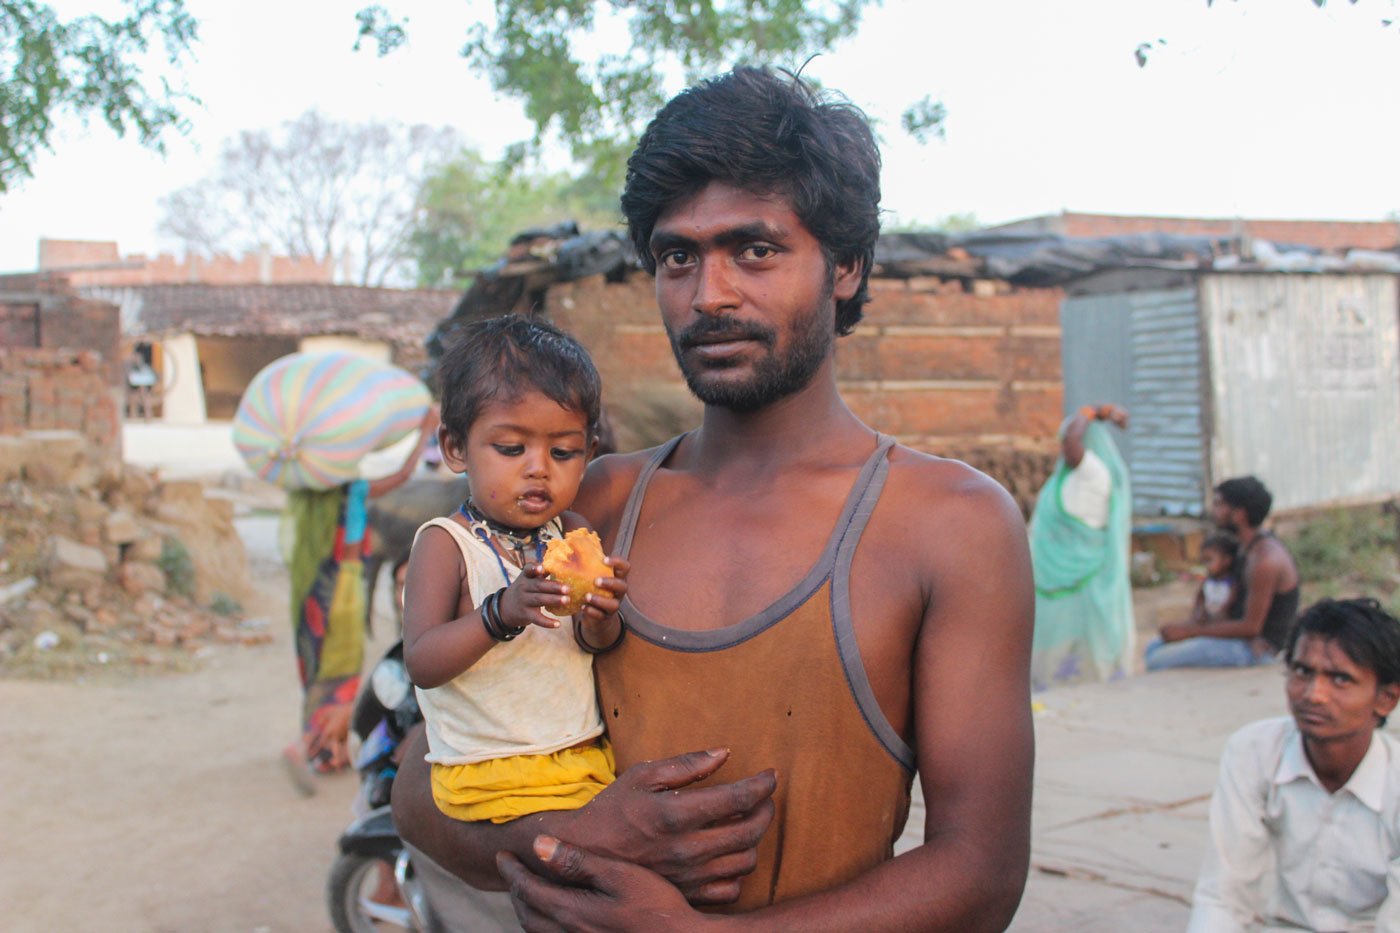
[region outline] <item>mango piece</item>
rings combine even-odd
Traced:
[[[606,564],[599,536],[590,529],[580,528],[567,532],[563,538],[549,541],[542,562],[542,567],[551,578],[570,587],[569,604],[550,609],[551,613],[560,616],[572,616],[584,607],[586,597],[591,593],[607,595],[607,591],[596,586],[594,582],[598,577],[614,577],[612,568]]]

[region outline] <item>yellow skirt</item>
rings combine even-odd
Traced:
[[[448,816],[463,821],[507,822],[523,816],[544,811],[577,809],[583,806],[615,779],[615,760],[610,744],[601,738],[595,742],[567,748],[551,754],[511,756],[463,765],[432,764],[431,772],[433,797],[439,809]]]

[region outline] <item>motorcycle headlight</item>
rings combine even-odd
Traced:
[[[371,676],[371,687],[376,698],[383,707],[389,710],[395,709],[408,697],[412,686],[402,662],[392,658],[385,658],[377,664]]]

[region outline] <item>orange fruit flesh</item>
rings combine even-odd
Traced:
[[[612,568],[605,563],[601,542],[597,534],[589,529],[582,528],[569,531],[563,538],[549,541],[541,566],[552,579],[570,587],[569,604],[550,609],[554,615],[565,616],[576,614],[583,608],[587,596],[592,593],[607,595],[607,591],[596,586],[594,582],[598,577],[614,577]]]

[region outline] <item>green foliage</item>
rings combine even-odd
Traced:
[[[245,131],[223,143],[217,172],[162,199],[161,232],[179,240],[187,249],[209,253],[251,251],[268,246],[286,254],[339,264],[341,274],[356,284],[373,286],[408,283],[408,241],[417,221],[417,192],[424,179],[458,152],[461,140],[450,129],[387,122],[343,123],[312,110],[272,131]]]
[[[1362,584],[1394,585],[1397,547],[1397,530],[1395,520],[1376,509],[1339,509],[1324,513],[1306,522],[1288,537],[1288,544],[1296,559],[1300,574],[1305,582],[1337,581],[1343,579]]]
[[[417,264],[419,283],[426,286],[454,285],[464,287],[476,271],[492,264],[502,256],[513,235],[525,229],[576,219],[582,228],[600,228],[617,223],[617,191],[603,188],[590,178],[574,178],[562,173],[532,172],[521,166],[489,164],[476,152],[466,151],[431,174],[422,185],[416,226],[409,239],[409,249]]]
[[[242,605],[234,598],[223,592],[216,592],[213,596],[209,605],[209,609],[216,614],[227,617],[240,615],[243,610]]]
[[[811,55],[831,49],[835,42],[854,33],[867,0],[494,0],[494,24],[479,23],[471,29],[463,53],[474,69],[487,76],[496,90],[521,101],[536,130],[530,146],[536,149],[549,132],[566,141],[575,157],[602,185],[619,188],[625,164],[617,155],[630,149],[644,124],[678,87],[667,85],[678,77],[689,83],[739,62],[784,64],[796,70]],[[404,42],[404,25],[382,5],[372,5],[358,13],[360,38],[375,41],[382,55]],[[629,34],[629,45],[618,52],[589,57],[580,48],[595,40],[600,19],[623,25]],[[927,118],[932,104],[921,111]]]
[[[949,214],[931,222],[917,219],[901,220],[896,223],[882,223],[882,230],[886,232],[923,233],[932,231],[950,234],[967,233],[980,229],[982,225],[973,212]]]
[[[903,128],[920,143],[926,143],[931,139],[944,139],[946,134],[944,125],[947,113],[946,108],[941,102],[935,102],[927,94],[924,98],[907,108],[901,115],[901,123]]]
[[[163,152],[162,133],[171,128],[183,132],[188,128],[179,111],[181,103],[197,103],[194,97],[173,89],[162,77],[157,84],[143,75],[140,62],[150,50],[153,39],[160,41],[169,64],[176,64],[196,40],[197,24],[180,0],[126,0],[127,16],[110,21],[91,14],[64,22],[48,4],[27,0],[0,0],[0,177],[0,194],[18,181],[32,176],[33,161],[41,149],[49,149],[57,115],[67,111],[85,120],[96,113],[119,137],[133,131],[142,144]]]
[[[192,598],[195,591],[195,571],[192,559],[186,546],[178,539],[166,535],[162,540],[162,550],[156,562],[166,577],[168,593]]]

